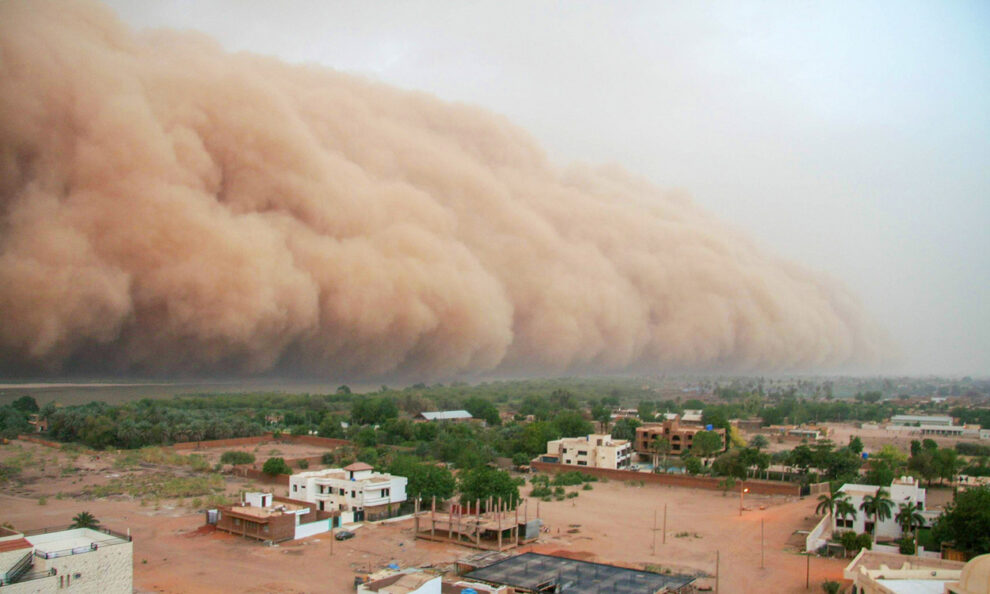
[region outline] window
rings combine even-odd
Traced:
[[[356,496],[356,491],[353,491],[353,489],[350,493],[351,498],[355,498]]]
[[[293,492],[297,492],[298,490],[298,485],[293,485]]]
[[[381,493],[381,497],[389,497],[390,493],[390,489],[388,488],[384,488],[386,489],[382,489]]]
[[[587,451],[580,451],[580,450],[576,453],[580,456],[587,456]]]
[[[240,526],[241,522],[241,520],[237,518],[234,518],[233,523],[236,526]]]
[[[585,461],[578,461],[577,465],[586,466],[587,466],[587,462]]]
[[[269,532],[269,527],[266,523],[264,526],[263,524],[263,532],[266,534],[270,533]]]

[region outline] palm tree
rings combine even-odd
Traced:
[[[913,533],[916,526],[919,527],[924,524],[924,518],[915,506],[909,503],[903,503],[899,505],[899,510],[895,517],[895,519],[900,526],[903,533]]]
[[[878,526],[880,522],[885,519],[891,518],[894,502],[888,497],[888,493],[884,488],[879,487],[875,495],[866,495],[860,505],[860,509],[868,516],[873,516],[874,520],[873,533],[875,543],[877,540]]]
[[[660,455],[663,456],[664,465],[663,466],[665,472],[666,470],[667,456],[671,449],[671,444],[669,440],[662,437],[656,436],[651,444],[651,448],[653,452],[653,460],[654,472],[657,472],[657,463]]]
[[[851,516],[855,517],[856,513],[854,505],[844,498],[836,501],[834,513],[835,518],[844,519]]]
[[[839,492],[835,491],[830,493],[821,494],[818,498],[819,503],[815,510],[817,514],[833,513],[835,509],[837,502],[848,498],[848,494],[844,492]]]
[[[99,521],[92,514],[87,511],[83,511],[73,517],[73,522],[70,526],[70,528],[99,528]]]

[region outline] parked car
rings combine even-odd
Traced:
[[[342,531],[336,532],[334,536],[336,540],[341,541],[349,539],[355,536],[354,532],[344,530]]]

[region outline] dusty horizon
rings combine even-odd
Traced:
[[[777,256],[701,208],[682,192],[661,189],[615,165],[556,167],[530,136],[503,116],[321,67],[292,65],[264,56],[228,53],[205,35],[163,31],[134,34],[108,9],[95,3],[7,2],[0,6],[0,199],[0,372],[23,377],[108,374],[243,375],[282,373],[354,378],[416,377],[426,380],[484,375],[631,372],[796,372],[870,368],[889,358],[893,346],[856,298],[838,281]]]

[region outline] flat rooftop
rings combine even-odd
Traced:
[[[279,515],[286,513],[295,513],[304,510],[308,510],[307,506],[276,502],[276,505],[271,507],[245,506],[232,506],[231,511],[245,516],[249,516],[261,519]]]
[[[24,538],[35,547],[38,552],[49,554],[67,551],[74,551],[80,549],[90,549],[95,545],[99,547],[128,543],[126,539],[110,534],[87,528],[78,528],[55,532],[26,536]]]
[[[653,594],[665,587],[674,591],[693,582],[696,577],[688,575],[664,575],[614,566],[534,553],[525,553],[468,573],[464,578],[536,591],[554,584],[559,585],[561,594],[595,594],[601,592],[608,592],[616,594]]]

